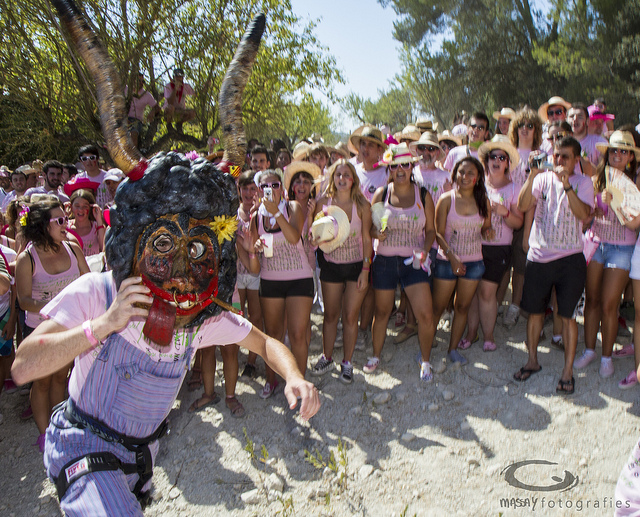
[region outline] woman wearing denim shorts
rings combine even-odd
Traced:
[[[620,223],[610,204],[613,196],[606,190],[606,167],[613,167],[633,179],[637,165],[633,136],[630,132],[616,131],[611,135],[610,142],[596,145],[602,154],[594,181],[596,196],[596,205],[592,226],[593,233],[601,241],[588,265],[585,292],[584,324],[585,328],[585,350],[574,362],[574,368],[583,369],[596,358],[595,349],[598,330],[602,332],[602,355],[599,373],[604,378],[612,376],[614,369],[611,357],[618,329],[618,309],[623,291],[628,283],[632,257],[636,240],[635,231]]]
[[[421,188],[413,181],[412,170],[415,160],[406,144],[389,147],[382,160],[387,164],[390,182],[388,186],[380,188],[374,194],[372,202],[384,204],[384,215],[378,226],[373,226],[371,234],[378,242],[376,253],[372,266],[372,283],[375,295],[375,318],[373,328],[373,355],[362,369],[366,373],[372,373],[377,369],[386,334],[387,324],[395,302],[395,287],[400,283],[412,306],[418,325],[418,336],[421,350],[420,367],[420,379],[429,383],[433,378],[430,360],[431,347],[435,331],[429,277],[429,252],[435,236],[433,200],[429,194],[421,195]]]
[[[439,199],[436,209],[436,232],[439,248],[434,273],[434,321],[438,321],[455,290],[454,313],[447,357],[451,361],[464,365],[468,362],[457,350],[466,325],[469,308],[479,283],[485,271],[482,255],[482,238],[492,241],[494,234],[491,225],[491,210],[484,183],[484,168],[476,158],[467,155],[455,164],[452,174],[452,182],[457,188],[445,194]]]

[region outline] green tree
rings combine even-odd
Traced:
[[[393,86],[389,90],[379,92],[379,98],[375,101],[364,98],[354,93],[350,93],[343,101],[343,105],[348,114],[363,124],[367,123],[379,126],[383,124],[388,124],[393,132],[400,131],[407,125],[414,123],[419,112],[409,90],[399,86]],[[401,80],[397,83],[402,84]]]
[[[161,149],[204,147],[209,135],[219,135],[219,123],[216,105],[220,84],[240,38],[254,14],[261,11],[267,14],[267,30],[244,97],[244,122],[250,134],[252,125],[282,117],[282,108],[315,111],[305,117],[321,116],[323,107],[317,103],[302,102],[314,90],[320,90],[333,100],[332,85],[342,79],[334,60],[314,37],[314,22],[304,24],[293,14],[289,0],[85,0],[81,6],[93,28],[103,41],[120,73],[123,85],[128,84],[132,92],[137,71],[142,71],[148,79],[147,88],[158,100],[162,98],[164,84],[175,66],[185,68],[186,81],[193,85],[196,93],[188,101],[198,114],[193,125],[185,124],[185,133],[178,133],[159,121],[151,124],[141,145],[151,153]],[[25,0],[18,3],[0,0],[0,93],[30,119],[37,120],[50,139],[69,143],[71,149],[84,142],[102,143],[93,85],[84,65],[69,47],[65,35],[60,33],[57,20],[46,0]],[[54,148],[53,144],[24,139],[24,132],[5,135],[12,141],[11,150],[27,149],[43,159]],[[0,153],[1,162],[15,164],[11,156]],[[6,103],[0,103],[0,110],[10,109]]]

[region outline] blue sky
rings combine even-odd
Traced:
[[[338,67],[342,72],[348,84],[336,86],[335,93],[342,97],[352,91],[365,98],[377,99],[379,90],[387,89],[390,81],[400,70],[398,54],[399,45],[393,38],[393,22],[397,17],[391,8],[383,9],[377,0],[291,0],[294,13],[304,21],[320,19],[314,33],[318,39],[336,59]],[[332,112],[337,121],[336,129],[349,131],[359,125],[347,118],[338,107],[333,107]]]

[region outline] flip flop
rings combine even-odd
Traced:
[[[574,393],[575,387],[575,381],[573,376],[570,381],[565,381],[560,379],[556,388],[556,393],[563,395],[570,395]]]
[[[188,391],[191,392],[198,390],[203,384],[201,373],[201,368],[192,368],[192,371],[190,379],[187,382]],[[194,378],[195,374],[199,377]]]
[[[200,405],[199,406],[197,402],[208,396],[204,395],[199,399],[198,399],[192,403],[188,410],[189,413],[199,412],[209,406],[216,404],[220,401],[220,397],[214,392],[213,397],[208,401]]]
[[[245,413],[245,409],[238,399],[234,396],[230,398],[228,397],[225,398],[225,403],[231,413],[232,417],[236,418],[240,418],[244,417]]]
[[[523,367],[515,374],[513,376],[514,380],[518,381],[519,382],[524,382],[530,378],[533,375],[541,371],[543,367],[541,367],[537,370],[528,369]],[[516,376],[519,372],[520,376],[521,377],[516,377]]]

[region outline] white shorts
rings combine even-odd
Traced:
[[[237,276],[237,289],[239,290],[243,289],[252,290],[258,291],[260,286],[260,275],[253,275],[249,273],[242,274],[238,273]]]
[[[632,256],[631,261],[630,278],[634,280],[640,280],[640,246],[636,245]]]

